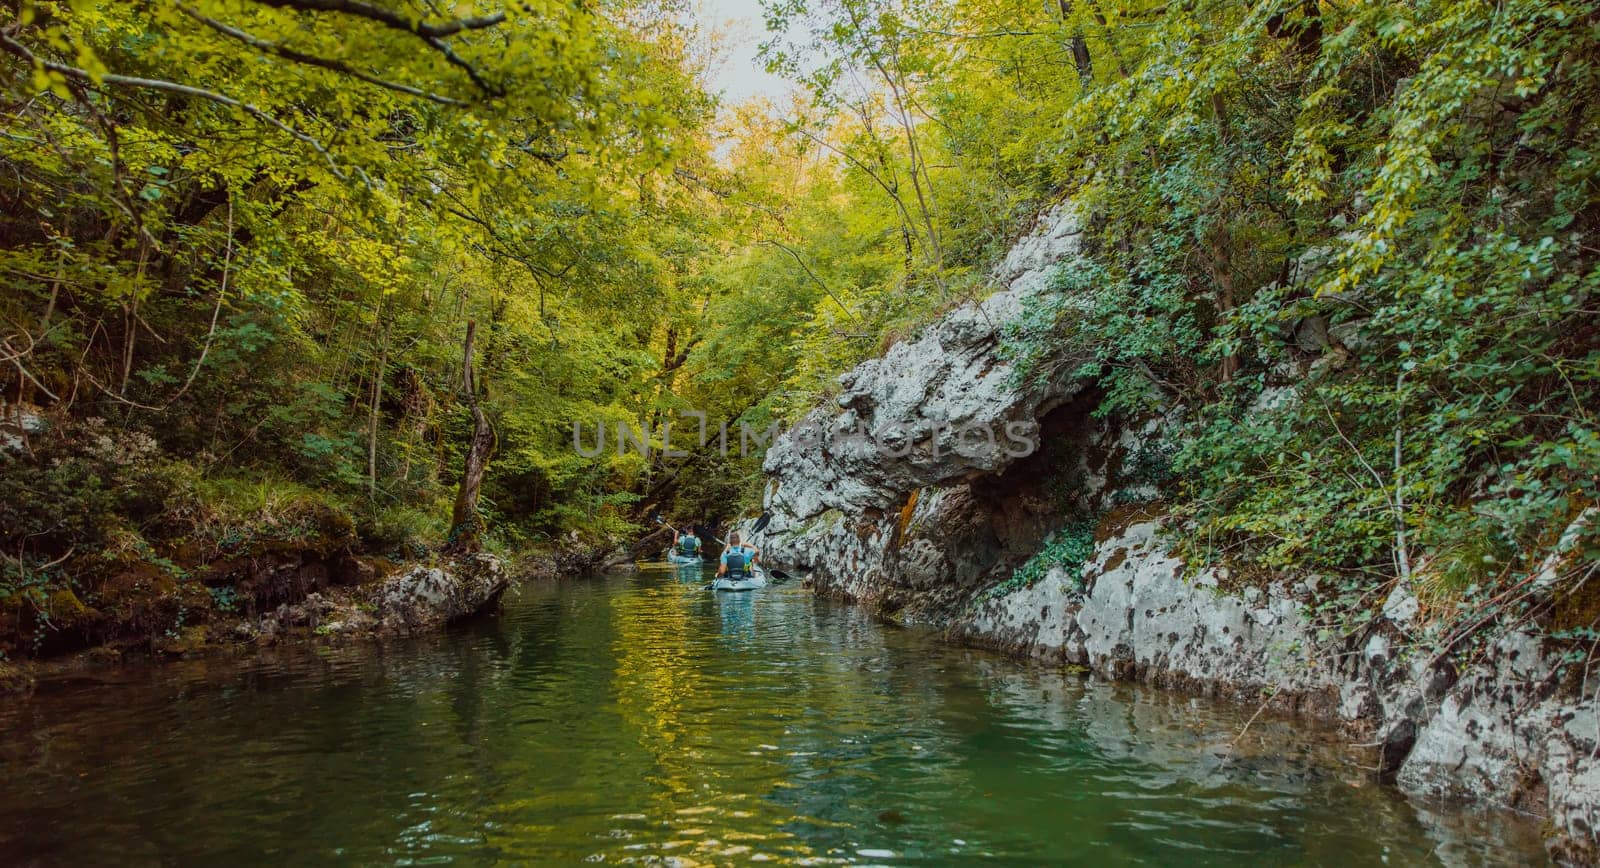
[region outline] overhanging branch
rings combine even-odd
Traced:
[[[348,180],[348,176],[338,165],[326,147],[315,138],[283,122],[256,106],[211,90],[167,81],[107,73],[96,78],[85,70],[41,58],[20,43],[0,32],[0,48],[44,69],[58,73],[68,78],[91,85],[103,84],[156,90],[198,98],[243,111],[262,122],[313,148],[324,158],[333,174],[341,180]]]
[[[859,321],[860,317],[814,272],[797,251],[774,239],[763,239],[763,242],[777,247],[790,255],[801,267],[807,276],[823,290],[837,305],[854,319]]]
[[[352,77],[377,86],[444,105],[457,106],[469,105],[465,101],[430,92],[409,85],[380,78],[356,69],[341,61],[310,54],[259,37],[206,16],[186,5],[178,4],[180,11],[222,35],[246,44],[264,53],[274,55],[293,62],[320,68]]]
[[[364,18],[386,27],[416,35],[453,65],[463,70],[476,86],[491,96],[500,97],[505,95],[504,89],[486,80],[478,69],[455,52],[444,38],[466,31],[489,29],[507,20],[504,13],[433,23],[411,18],[401,13],[360,0],[254,0],[261,5],[307,12],[333,12]]]
[[[412,33],[426,39],[437,39],[454,35],[463,31],[487,29],[504,22],[507,16],[502,12],[486,16],[466,18],[438,23],[428,23],[418,19],[414,20],[398,12],[359,0],[254,0],[262,5],[312,12],[335,12],[365,18],[390,28]]]

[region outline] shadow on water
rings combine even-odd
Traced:
[[[1536,826],[1512,818],[1416,805],[1376,785],[1336,740],[1295,723],[1259,719],[1240,737],[1250,710],[1108,684],[945,646],[923,633],[883,627],[861,612],[778,585],[748,594],[704,591],[708,571],[660,567],[598,580],[531,585],[507,598],[505,614],[437,636],[379,646],[289,650],[241,662],[213,660],[126,669],[1,706],[0,863],[186,862],[259,863],[634,859],[665,857],[722,864],[765,856],[787,861],[936,862],[978,857],[1023,862],[1235,864],[1247,860],[1291,864],[1465,863],[1544,860]]]

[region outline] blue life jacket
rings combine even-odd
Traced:
[[[683,555],[690,556],[697,554],[701,544],[696,536],[688,535],[680,539],[680,550]]]

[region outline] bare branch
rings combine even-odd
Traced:
[[[18,351],[10,345],[9,338],[0,339],[0,348],[4,349],[8,355],[5,360],[11,362],[16,368],[21,376],[30,382],[43,393],[55,401],[60,401],[59,397],[47,387],[40,382],[23,364],[22,359],[32,352],[32,336],[30,334],[30,347],[26,350]]]
[[[232,190],[229,194],[227,217],[227,236],[223,266],[216,303],[212,314],[208,331],[201,353],[183,386],[168,399],[165,406],[169,406],[190,389],[200,372],[212,346],[228,286],[234,249],[233,202]]]

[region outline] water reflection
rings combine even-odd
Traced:
[[[1239,737],[1250,711],[1103,684],[940,645],[923,634],[883,628],[861,613],[779,585],[748,594],[712,594],[679,570],[659,569],[599,582],[565,582],[523,590],[501,617],[442,636],[383,646],[290,652],[239,663],[212,660],[111,673],[100,684],[71,686],[0,708],[0,762],[8,784],[0,794],[0,862],[212,861],[243,864],[315,861],[520,860],[541,862],[664,857],[718,864],[755,859],[905,862],[984,856],[1021,861],[1236,863],[1246,858],[1308,864],[1542,860],[1535,827],[1442,809],[1423,811],[1379,787],[1332,741],[1308,736],[1305,727],[1258,719]]]
[[[757,593],[753,592],[714,593],[715,606],[720,620],[720,633],[723,647],[732,652],[737,652],[748,649],[756,640],[757,634],[755,622]]]

